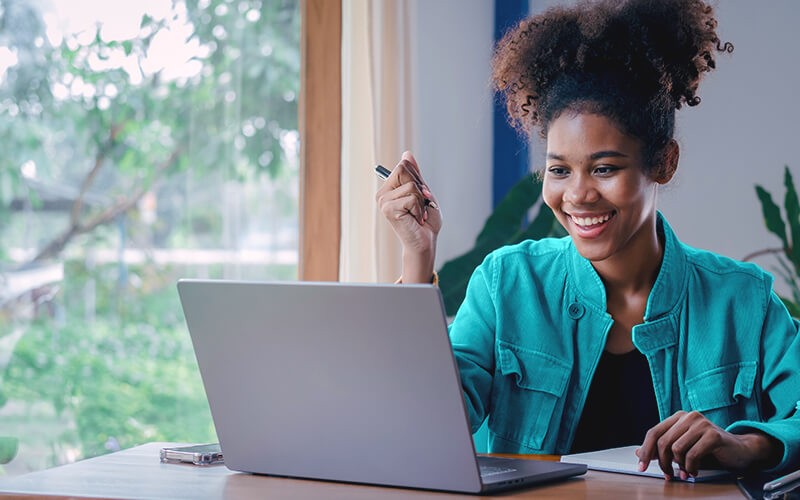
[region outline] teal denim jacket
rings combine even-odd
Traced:
[[[606,310],[605,287],[589,261],[580,256],[569,238],[524,242],[492,252],[471,276],[466,298],[450,327],[450,337],[460,372],[473,433],[488,415],[490,452],[564,454],[569,452],[592,379],[613,320]],[[661,268],[648,300],[643,322],[632,329],[633,344],[648,358],[661,420],[680,410],[699,411],[716,424],[736,434],[758,429],[783,442],[785,454],[776,472],[800,463],[800,324],[793,319],[772,289],[772,276],[755,266],[682,245],[660,213],[658,226],[664,237],[664,254]]]

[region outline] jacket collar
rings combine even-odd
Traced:
[[[685,250],[662,214],[657,212],[657,231],[664,236],[664,252],[659,273],[648,298],[644,318],[645,322],[654,321],[669,313],[678,306],[685,291],[685,284],[687,268]],[[570,242],[569,249],[572,280],[576,287],[576,293],[580,301],[591,306],[599,311],[605,312],[607,301],[605,286],[590,261],[580,255],[574,245]]]

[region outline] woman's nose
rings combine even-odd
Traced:
[[[565,190],[564,195],[564,201],[576,205],[587,204],[596,202],[599,198],[599,193],[592,181],[584,176],[577,175],[572,177]]]

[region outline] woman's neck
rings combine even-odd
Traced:
[[[591,262],[606,287],[607,296],[620,294],[627,295],[649,293],[657,278],[662,262],[664,244],[657,230],[657,224],[655,214],[653,219],[642,226],[641,230],[635,234],[624,248],[610,257],[601,261]]]

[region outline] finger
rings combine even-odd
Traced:
[[[423,180],[410,162],[403,160],[395,167],[393,173],[394,179],[392,179],[392,185],[396,187],[407,184],[412,184],[417,187],[421,194],[423,188],[429,191]]]
[[[428,208],[429,219],[428,220],[433,229],[438,232],[438,229],[441,228],[443,215],[441,210],[441,206],[436,197],[426,186],[422,190],[423,196],[430,201],[427,208]]]
[[[399,219],[407,213],[411,213],[418,222],[423,223],[425,219],[424,215],[426,211],[425,198],[422,193],[414,183],[406,183],[397,188],[382,194],[378,202],[379,206],[386,217],[394,219]]]
[[[642,471],[646,470],[651,460],[658,458],[657,446],[659,438],[677,422],[680,417],[681,411],[665,419],[648,430],[642,444],[637,451],[637,455],[639,459],[639,470]]]
[[[427,187],[421,175],[410,162],[404,161],[400,164],[402,174],[404,182],[412,182],[416,184],[420,189]]]
[[[411,164],[408,160],[402,160],[395,168],[393,175],[396,171],[397,173],[395,184],[399,183],[399,185],[414,183],[419,189],[422,194],[423,192],[425,206],[438,210],[439,207],[428,187],[424,182],[415,166]]]
[[[385,179],[384,186],[388,189],[396,189],[402,185],[410,182],[418,184],[416,175],[409,163],[401,160],[392,170],[389,176]]]
[[[684,468],[689,474],[696,477],[705,459],[711,455],[718,447],[720,443],[720,436],[716,429],[710,429],[703,433],[700,437],[686,453]]]
[[[434,195],[426,185],[422,185],[421,190],[422,193],[425,198],[425,204],[431,208],[435,210],[439,210],[439,205]]]
[[[426,198],[414,183],[408,183],[396,189],[388,191],[384,191],[376,196],[378,205],[385,218],[392,220],[398,220],[397,215],[391,211],[397,207],[392,207],[387,205],[390,201],[409,195],[417,196],[422,214],[422,221],[416,216],[417,212],[412,211],[417,221],[427,226],[437,234],[442,225],[442,215],[439,209],[434,209],[430,206],[426,206]],[[431,193],[431,197],[435,200],[435,198]]]
[[[391,173],[376,193],[376,199],[377,199],[405,186],[410,186],[417,190],[421,195],[421,186],[413,172],[409,170],[409,166],[400,162]]]
[[[665,433],[667,438],[672,442],[671,449],[673,456],[673,460],[680,465],[684,463],[686,451],[701,437],[708,422],[703,415],[693,410],[692,412],[684,413],[676,423]]]
[[[407,151],[404,151],[401,157],[403,160],[407,160],[414,166],[418,173],[419,172],[420,172],[418,164],[415,158],[411,152],[412,151],[405,150]]]
[[[688,432],[693,422],[698,414],[695,412],[688,413],[684,412],[679,412],[674,415],[678,417],[674,423],[658,438],[657,445],[659,467],[669,476],[674,476],[674,468],[673,463],[676,459],[673,451],[675,443],[686,433]]]
[[[658,454],[657,458],[660,469],[664,472],[666,478],[670,478],[674,476],[673,457],[671,449],[671,442],[668,437],[667,433],[659,439],[657,446]]]
[[[439,207],[438,203],[433,197],[423,177],[416,160],[410,151],[405,151],[402,156],[400,163],[398,163],[398,167],[402,166],[405,171],[414,178],[415,181],[423,191],[425,193],[426,201],[426,205],[438,211]]]
[[[671,447],[674,462],[678,464],[682,471],[690,472],[687,465],[687,456],[696,444],[703,436],[703,429],[695,425],[690,427],[677,438],[673,443]],[[687,478],[682,475],[681,478],[685,480]]]
[[[410,195],[416,197],[419,201],[421,209],[423,209],[428,205],[427,198],[424,193],[424,190],[419,187],[416,183],[409,182],[403,184],[396,188],[384,194],[384,197],[388,200],[404,197]]]
[[[407,170],[409,174],[413,176],[416,182],[421,186],[426,186],[426,184],[420,169],[416,160],[412,154],[408,151],[405,151],[402,156],[401,160],[398,164],[398,166],[402,165]]]
[[[380,199],[393,190],[405,184],[413,184],[418,187],[423,196],[423,222],[428,222],[432,229],[437,232],[441,226],[442,222],[439,203],[437,199],[426,184],[420,173],[416,160],[410,152],[406,150],[401,160],[392,171],[390,176],[376,194],[376,199],[379,205],[381,204]]]
[[[412,195],[406,196],[394,199],[383,205],[383,212],[387,219],[394,220],[401,220],[409,215],[420,225],[424,225],[424,210],[416,197]]]

